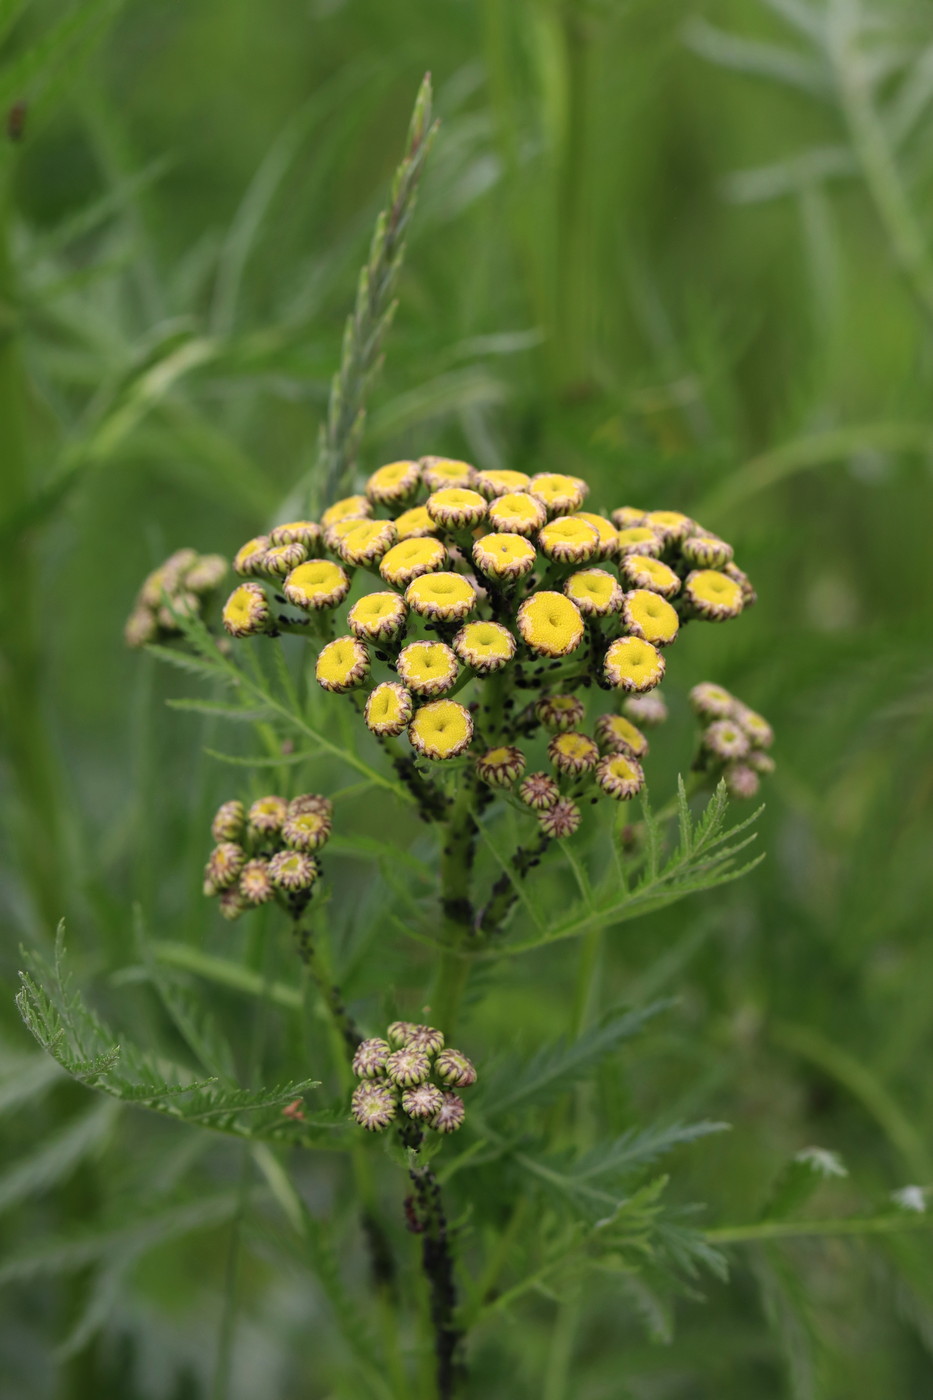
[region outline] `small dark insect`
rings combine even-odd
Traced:
[[[25,100],[19,100],[9,108],[6,122],[7,134],[10,140],[16,142],[20,141],[24,134],[28,105]]]
[[[419,1218],[417,1214],[414,1197],[410,1195],[404,1199],[404,1207],[407,1227],[410,1232],[417,1234],[424,1232],[424,1225]]]

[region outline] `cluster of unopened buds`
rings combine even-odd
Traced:
[[[722,776],[734,798],[751,798],[758,792],[761,775],[770,775],[776,766],[768,751],[774,740],[773,729],[766,719],[739,700],[723,687],[714,683],[704,682],[694,687],[690,693],[691,704],[702,726],[698,753],[693,770],[710,774],[714,779]]]
[[[352,1069],[361,1082],[352,1095],[351,1112],[357,1124],[370,1131],[382,1131],[401,1115],[400,1123],[449,1135],[461,1127],[465,1114],[463,1098],[454,1090],[468,1088],[478,1078],[473,1064],[460,1050],[446,1046],[443,1033],[432,1027],[397,1020],[388,1027],[385,1038],[374,1038],[362,1041],[355,1052]]]
[[[223,581],[228,571],[227,561],[221,555],[200,555],[192,548],[183,548],[173,554],[144,580],[124,629],[124,637],[128,646],[138,648],[180,632],[179,619],[198,615]]]
[[[568,836],[581,821],[577,799],[586,789],[621,801],[641,790],[647,742],[636,721],[655,723],[660,708],[650,695],[665,675],[665,651],[689,621],[735,619],[756,598],[748,577],[734,564],[732,547],[682,513],[622,506],[603,513],[584,509],[588,486],[576,476],[503,470],[479,471],[465,462],[432,457],[391,463],[370,475],[363,493],[337,501],[316,521],[291,521],[245,543],[233,561],[243,579],[223,608],[223,625],[233,638],[297,631],[316,643],[315,677],[324,691],[356,695],[367,728],[386,744],[405,734],[414,760],[441,762],[471,754],[477,776],[492,787],[514,788],[522,804],[535,810],[546,836]],[[592,716],[591,733],[584,730],[587,708],[578,692],[594,686],[617,699],[613,712]],[[552,735],[545,748],[548,770],[528,773],[525,746],[541,730]],[[334,611],[347,604],[345,632],[334,636]]]
[[[304,794],[288,800],[276,795],[263,796],[247,807],[240,799],[223,802],[214,817],[211,830],[215,844],[205,868],[203,890],[208,897],[218,896],[221,912],[226,919],[234,920],[249,909],[277,900],[293,916],[301,911],[321,873],[317,855],[329,839],[332,828],[332,803],[319,794]]]

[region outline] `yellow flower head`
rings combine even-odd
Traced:
[[[233,560],[234,571],[242,576],[249,576],[259,571],[258,566],[270,543],[270,536],[260,535],[246,542],[236,553]],[[160,601],[160,596],[154,600],[154,605]]]
[[[664,540],[658,531],[647,525],[637,525],[620,528],[616,544],[617,552],[622,558],[630,554],[636,554],[640,556],[657,557],[664,549]]]
[[[424,506],[418,506],[401,513],[395,520],[396,533],[399,541],[435,535],[438,528]]]
[[[733,550],[731,545],[715,536],[707,534],[689,536],[681,542],[681,555],[694,567],[718,569],[731,562],[733,558]]]
[[[306,521],[292,521],[275,526],[270,533],[269,538],[272,545],[295,543],[304,544],[310,551],[319,547],[321,543],[323,533],[320,525],[314,522]]]
[[[284,576],[308,558],[308,549],[303,543],[296,541],[287,543],[271,544],[255,563],[253,571],[271,577]]]
[[[435,620],[448,621],[461,621],[472,611],[476,603],[476,592],[469,580],[457,572],[443,571],[422,576],[412,581],[406,590],[405,598],[410,607],[422,616]]]
[[[381,520],[361,520],[354,522],[348,522],[348,526],[336,541],[335,546],[342,559],[352,565],[366,565],[371,564],[382,558],[390,547],[394,545],[396,538],[394,522]]]
[[[368,478],[365,489],[367,497],[374,503],[384,505],[395,505],[410,496],[419,483],[421,474],[419,464],[414,461],[397,461],[381,467]]]
[[[645,782],[643,770],[637,760],[629,754],[610,754],[601,759],[596,769],[596,782],[603,792],[617,800],[631,799],[643,787]]]
[[[460,629],[453,639],[452,646],[460,660],[481,675],[487,675],[499,670],[511,661],[516,649],[516,641],[512,634],[501,624],[489,621],[470,622]]]
[[[286,846],[292,849],[312,851],[322,847],[330,837],[332,828],[330,818],[318,811],[308,810],[288,815],[283,825],[282,836]]]
[[[595,767],[599,759],[599,751],[594,741],[586,735],[572,731],[556,734],[548,743],[548,756],[553,766],[560,772],[576,776],[589,771]]]
[[[550,515],[559,515],[578,510],[586,496],[588,489],[587,484],[579,478],[557,473],[539,473],[532,477],[529,491],[544,503]]]
[[[365,495],[357,495],[339,500],[324,511],[321,522],[325,531],[338,522],[353,519],[369,518],[372,514],[372,505]]]
[[[242,584],[233,591],[223,608],[222,619],[224,627],[230,635],[240,638],[258,634],[266,631],[270,618],[270,614],[265,594],[260,583],[249,582]]]
[[[530,480],[529,476],[522,472],[510,470],[491,470],[477,472],[474,484],[489,500],[509,493],[523,491],[529,486]]]
[[[287,815],[287,803],[280,797],[274,794],[255,800],[248,810],[248,823],[251,834],[266,835],[280,832]]]
[[[241,872],[238,886],[239,892],[246,904],[253,906],[258,906],[268,902],[274,897],[274,889],[269,872],[267,859],[255,858],[246,862]]]
[[[644,757],[648,752],[649,747],[648,740],[630,720],[620,715],[606,714],[599,717],[596,723],[595,732],[601,747],[613,753],[626,753],[638,758]]]
[[[564,591],[584,616],[604,616],[618,611],[622,605],[623,593],[616,579],[606,571],[595,567],[572,574],[564,583]]]
[[[581,563],[593,558],[597,553],[600,544],[599,535],[595,527],[579,516],[562,516],[552,520],[539,531],[538,544],[547,558],[564,563]]]
[[[647,555],[627,554],[620,561],[620,572],[629,583],[635,587],[652,591],[666,598],[672,597],[680,590],[681,582],[677,574],[666,564]]]
[[[380,561],[379,572],[385,581],[397,586],[405,586],[416,578],[443,568],[447,561],[447,552],[443,544],[436,538],[407,538],[390,548]]]
[[[410,743],[422,756],[435,760],[451,759],[464,752],[470,745],[473,735],[473,722],[469,711],[462,705],[452,700],[438,700],[422,706],[416,713],[409,726],[408,733]]]
[[[638,508],[624,506],[614,509],[611,513],[611,518],[613,522],[620,530],[642,525],[645,518],[645,512]]]
[[[570,518],[584,520],[596,530],[598,538],[598,543],[595,557],[599,559],[609,558],[615,554],[617,546],[618,531],[611,521],[601,515],[590,512],[577,512]]]
[[[757,600],[757,594],[748,575],[732,561],[722,566],[722,572],[729,578],[739,584],[742,592],[744,607],[751,607]]]
[[[485,535],[474,543],[472,553],[474,561],[479,569],[488,576],[497,579],[515,579],[523,576],[533,569],[536,559],[536,550],[522,535],[504,532]]]
[[[463,487],[446,487],[434,491],[427,499],[426,506],[429,515],[438,525],[450,529],[471,527],[480,523],[486,515],[487,503],[485,499],[479,492]]]
[[[286,850],[274,854],[269,862],[268,872],[273,885],[289,892],[295,892],[310,889],[319,876],[319,867],[313,857],[302,851]]]
[[[397,668],[400,680],[417,695],[438,695],[449,689],[456,681],[459,669],[457,657],[450,647],[440,642],[417,641],[403,648],[398,657]]]
[[[396,593],[385,591],[364,595],[348,611],[348,623],[352,634],[361,640],[385,641],[397,636],[404,626],[407,613],[406,603]]]
[[[613,687],[627,691],[643,692],[653,689],[663,678],[665,667],[664,658],[652,644],[639,638],[632,636],[618,639],[612,642],[607,651],[604,664],[605,678]]]
[[[544,503],[536,497],[524,492],[510,492],[493,500],[488,509],[488,519],[493,528],[499,531],[509,532],[529,537],[536,533],[547,520],[547,512]]]
[[[524,641],[532,651],[553,657],[568,655],[578,647],[584,636],[584,624],[580,612],[570,599],[561,594],[545,590],[537,592],[523,602],[517,613],[517,625]]]
[[[682,540],[695,528],[695,524],[688,516],[676,511],[657,510],[646,513],[645,518],[645,523],[659,532],[666,541],[677,541]]]
[[[542,697],[536,704],[535,713],[538,720],[545,728],[553,732],[566,732],[574,729],[583,721],[585,714],[585,706],[577,696],[569,694],[558,694]]]
[[[339,693],[345,692],[360,684],[368,673],[371,661],[366,647],[358,640],[350,635],[332,641],[323,647],[318,657],[315,669],[315,676],[321,686],[326,690]]]
[[[340,565],[328,560],[314,559],[301,564],[288,575],[284,584],[285,596],[294,606],[305,609],[325,609],[334,607],[344,600],[350,588],[350,580],[344,569]]]
[[[422,472],[422,479],[430,492],[449,487],[455,488],[472,486],[476,475],[475,468],[467,462],[439,457],[423,457],[420,461]]]
[[[676,638],[679,627],[679,618],[673,606],[657,593],[644,589],[637,589],[625,595],[622,609],[625,622],[632,634],[658,646],[668,645]]]
[[[712,570],[698,570],[690,573],[685,582],[684,591],[695,612],[704,619],[718,621],[726,620],[739,616],[745,604],[741,585],[723,572]]]
[[[368,697],[364,712],[364,719],[370,730],[378,736],[393,737],[399,734],[405,729],[411,718],[413,709],[413,702],[410,692],[402,684],[395,682],[383,682],[375,687]]]
[[[476,767],[479,777],[489,785],[495,787],[505,787],[510,786],[523,775],[526,764],[525,754],[516,746],[498,746],[487,751],[476,758]]]

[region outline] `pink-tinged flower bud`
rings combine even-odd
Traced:
[[[744,761],[757,773],[762,776],[769,776],[774,773],[776,765],[773,757],[769,754],[757,749],[751,749]]]
[[[525,754],[516,746],[498,746],[487,751],[476,758],[476,768],[478,776],[489,785],[495,787],[508,787],[521,777],[526,765]]]
[[[399,1049],[408,1044],[418,1029],[417,1024],[405,1021],[395,1021],[388,1026],[387,1037],[393,1048]]]
[[[703,734],[703,744],[714,755],[724,760],[741,759],[748,754],[750,747],[749,739],[738,723],[732,720],[725,719],[715,721],[706,728]]]
[[[241,846],[233,842],[223,842],[216,845],[209,858],[207,869],[207,874],[218,891],[235,885],[247,855]]]
[[[255,858],[246,862],[241,872],[239,880],[239,890],[244,901],[251,906],[258,906],[273,900],[275,890],[270,874],[268,861],[261,858]]]
[[[365,1040],[358,1046],[353,1058],[352,1065],[353,1072],[358,1078],[373,1079],[384,1076],[386,1060],[392,1051],[388,1042],[379,1038]]]
[[[408,1089],[402,1093],[401,1102],[403,1110],[413,1119],[426,1121],[435,1118],[444,1108],[444,1096],[441,1090],[431,1083],[423,1083]]]
[[[397,1108],[395,1095],[389,1087],[383,1082],[364,1080],[355,1090],[351,1100],[351,1112],[354,1119],[360,1126],[369,1131],[380,1131],[386,1128],[396,1116]]]
[[[558,784],[550,774],[543,772],[533,772],[526,777],[519,786],[519,796],[522,802],[534,810],[543,811],[554,806],[561,796]]]
[[[564,839],[574,834],[580,824],[581,812],[576,803],[567,798],[559,798],[552,806],[539,812],[538,821],[542,832],[551,839]]]
[[[739,799],[748,799],[753,797],[757,794],[760,784],[759,776],[747,763],[728,763],[723,774],[730,795]]]
[[[629,719],[645,728],[657,727],[668,720],[668,707],[659,689],[647,694],[626,696],[622,703],[623,712]]]
[[[247,907],[237,886],[221,891],[218,903],[222,917],[228,921],[235,921],[245,912]]]
[[[443,1103],[430,1124],[437,1131],[443,1133],[450,1133],[459,1129],[464,1121],[465,1113],[465,1106],[462,1099],[457,1094],[448,1091],[443,1093]]]
[[[473,1064],[460,1050],[450,1047],[441,1052],[436,1059],[434,1069],[437,1078],[447,1085],[457,1088],[465,1088],[476,1082],[477,1073]]]
[[[314,858],[304,852],[288,850],[276,853],[269,861],[269,875],[275,886],[288,892],[297,892],[310,889],[319,876],[319,868]]]
[[[737,700],[733,712],[733,716],[755,747],[763,749],[770,748],[774,741],[774,732],[772,727],[764,717]]]
[[[425,1025],[416,1025],[411,1028],[411,1033],[406,1044],[425,1051],[431,1056],[444,1048],[445,1038],[441,1031],[433,1027]]]
[[[431,1063],[429,1053],[413,1044],[408,1043],[388,1056],[385,1066],[387,1077],[401,1089],[425,1082],[430,1076]]]
[[[146,606],[138,605],[129,616],[124,627],[124,642],[130,649],[139,649],[149,644],[155,640],[158,633],[158,621],[154,612]]]
[[[211,833],[215,842],[236,841],[242,836],[245,826],[245,811],[243,803],[238,800],[231,800],[223,803],[218,809],[213,819],[211,827]]]
[[[283,799],[275,795],[270,795],[252,802],[248,812],[248,824],[251,832],[255,834],[268,834],[280,831],[285,820],[287,812],[287,805]]]
[[[723,719],[732,717],[737,702],[734,696],[722,686],[709,682],[702,682],[692,688],[689,694],[690,703],[697,716],[706,719]]]

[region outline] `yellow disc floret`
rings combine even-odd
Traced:
[[[438,524],[445,528],[461,529],[479,524],[485,517],[488,503],[479,492],[463,487],[446,487],[435,491],[427,498],[426,506],[429,516]]]
[[[438,642],[417,641],[403,648],[398,657],[397,668],[400,680],[417,695],[438,695],[451,688],[456,681],[459,670],[456,654],[446,644]]]
[[[500,579],[516,579],[530,572],[536,561],[536,551],[526,538],[519,534],[504,532],[485,535],[474,543],[472,552],[474,561],[479,569],[489,577]]]
[[[490,505],[488,511],[488,519],[496,530],[530,536],[536,533],[547,520],[547,512],[544,503],[536,497],[524,492],[511,492],[495,499]]]
[[[346,597],[350,587],[350,579],[342,566],[329,560],[315,559],[301,564],[288,575],[284,584],[285,596],[294,606],[307,609],[324,609],[336,606]]]
[[[659,646],[669,645],[676,638],[679,627],[678,615],[673,606],[658,594],[645,589],[637,589],[625,595],[622,612],[628,628],[634,635]]]
[[[607,714],[599,717],[595,727],[596,737],[601,747],[612,752],[628,753],[639,758],[647,754],[649,746],[647,739],[637,727],[629,719],[621,715]]]
[[[515,637],[501,624],[489,621],[468,623],[458,631],[452,642],[452,647],[461,660],[482,676],[498,671],[511,660],[516,650]]]
[[[657,557],[664,549],[664,540],[660,532],[644,524],[620,528],[616,544],[618,554],[623,557],[633,553],[642,556]]]
[[[570,599],[559,593],[548,591],[541,591],[528,598],[521,606],[517,615],[517,625],[525,643],[535,652],[554,657],[564,656],[575,650],[582,640],[584,633],[584,624],[580,612]]]
[[[270,538],[265,535],[260,535],[246,542],[236,553],[233,560],[234,571],[242,576],[246,576],[258,572],[260,562],[270,544]],[[155,597],[150,599],[144,596],[144,601],[150,602],[153,607],[161,601],[161,580]]]
[[[604,670],[606,679],[613,687],[627,691],[642,692],[653,689],[663,678],[665,667],[664,658],[653,644],[633,636],[618,639],[610,644],[605,657]]]
[[[407,613],[406,603],[396,593],[386,591],[363,595],[348,611],[348,622],[352,633],[362,640],[385,641],[397,636],[404,625]]]
[[[228,599],[223,609],[222,620],[226,631],[235,637],[244,637],[261,633],[266,630],[270,616],[266,597],[261,585],[257,583],[244,583],[235,589]]]
[[[564,582],[564,591],[584,616],[604,616],[618,611],[622,605],[623,595],[622,590],[614,576],[603,569],[591,568],[573,574]]]
[[[476,602],[476,592],[471,583],[462,575],[449,570],[417,577],[407,588],[405,598],[410,607],[416,612],[433,620],[450,621],[462,621],[473,609]]]
[[[403,512],[394,520],[398,541],[436,535],[438,527],[431,518],[424,506],[418,506]]]
[[[611,513],[611,519],[619,529],[626,529],[630,527],[642,525],[645,517],[645,512],[639,508],[624,506],[614,509]]]
[[[369,477],[366,483],[366,495],[375,504],[392,505],[405,500],[414,491],[420,479],[420,468],[418,463],[413,461],[397,461],[381,467]]]
[[[487,498],[492,499],[513,492],[525,490],[530,482],[529,476],[523,472],[510,470],[488,470],[477,473],[474,484]]]
[[[544,503],[550,515],[559,515],[578,510],[586,496],[589,487],[583,480],[572,476],[556,473],[539,473],[532,477],[529,491]]]
[[[383,557],[379,566],[379,572],[385,581],[397,586],[406,586],[414,579],[441,569],[447,561],[447,552],[443,544],[437,539],[416,537],[401,541],[390,549]]]
[[[433,456],[420,458],[422,480],[431,492],[447,487],[471,487],[476,475],[475,468],[470,464],[462,461]]]
[[[361,683],[369,671],[370,659],[365,646],[353,636],[345,636],[332,641],[322,648],[315,667],[315,676],[321,686],[328,691],[345,692]]]
[[[695,525],[691,518],[679,512],[662,510],[647,512],[645,516],[645,524],[658,530],[667,541],[673,541],[682,540],[695,529]]]
[[[411,718],[413,707],[412,695],[402,684],[395,682],[383,682],[375,687],[367,699],[364,711],[365,722],[371,731],[379,736],[391,737],[400,734],[406,727]]]
[[[571,518],[584,520],[596,530],[598,537],[598,545],[595,557],[602,559],[611,557],[616,551],[618,531],[611,521],[601,515],[590,512],[576,512]]]
[[[416,713],[408,728],[409,742],[422,756],[435,760],[451,759],[464,752],[470,745],[473,735],[473,723],[470,713],[463,705],[451,700],[439,700],[422,706]]]
[[[647,555],[625,554],[620,563],[620,572],[629,583],[635,587],[651,590],[667,598],[671,597],[680,590],[681,582],[677,574],[667,565],[658,560]]]
[[[538,535],[538,543],[543,553],[549,558],[558,562],[573,563],[584,562],[594,557],[599,547],[599,536],[595,527],[579,516],[561,516],[551,521],[542,528]]]
[[[684,586],[684,592],[697,614],[708,620],[725,620],[738,616],[746,603],[741,584],[718,570],[700,570],[689,573]]]
[[[395,526],[391,521],[379,520],[362,520],[349,523],[349,528],[345,530],[336,545],[337,551],[345,562],[355,565],[369,565],[380,559],[395,542],[396,538]]]
[[[337,523],[345,520],[367,518],[372,515],[372,505],[365,495],[356,495],[339,500],[324,511],[321,523],[325,530]]]

